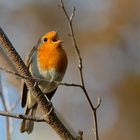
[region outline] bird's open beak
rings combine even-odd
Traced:
[[[57,47],[61,45],[62,42],[63,44],[63,40],[58,40],[52,43],[56,44],[54,45]]]
[[[61,43],[65,42],[62,40],[61,40],[57,40]]]
[[[59,40],[54,43],[57,43],[58,45],[64,42],[63,40]]]

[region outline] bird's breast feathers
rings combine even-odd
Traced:
[[[67,63],[66,61],[63,65],[60,61],[61,61],[59,58],[59,61],[54,58],[53,59],[52,57],[53,61],[48,59],[50,58],[43,57],[42,60],[43,58],[46,60],[43,60],[45,64],[45,68],[43,68],[39,65],[41,65],[38,60],[37,55],[37,53],[35,53],[33,57],[33,60],[31,64],[30,70],[33,76],[37,77],[38,78],[42,78],[46,80],[38,83],[40,84],[39,85],[43,92],[50,92],[54,90],[62,80],[65,73],[66,67],[67,67]],[[62,65],[61,68],[56,68],[58,67],[60,66],[58,65]],[[63,70],[61,70],[62,68],[63,66]],[[51,65],[52,67],[49,66]]]
[[[44,71],[52,69],[54,69],[60,73],[65,73],[65,72],[67,65],[67,57],[65,51],[61,48],[56,49],[48,48],[43,48],[39,47],[38,49],[37,56],[37,60],[38,66],[40,70],[40,71]]]

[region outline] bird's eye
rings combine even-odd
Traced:
[[[48,39],[46,38],[42,39],[45,41],[43,42],[47,42]]]
[[[55,38],[53,38],[52,41],[55,42],[58,40]]]

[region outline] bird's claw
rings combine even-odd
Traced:
[[[50,121],[48,117],[53,111],[54,113],[54,109],[52,103],[49,101],[50,110],[44,115],[43,116],[44,120],[46,120],[49,124]]]
[[[48,117],[53,111],[54,113],[54,108],[50,100],[49,102],[50,109],[49,112],[47,113]]]
[[[38,86],[39,82],[40,81],[35,81],[34,86],[34,87]]]

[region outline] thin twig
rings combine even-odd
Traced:
[[[98,103],[97,107],[94,107],[92,102],[89,96],[85,86],[83,75],[83,66],[82,59],[77,43],[75,37],[73,26],[72,22],[73,20],[73,18],[75,14],[75,6],[72,11],[71,16],[69,16],[64,4],[63,0],[60,0],[60,6],[62,9],[66,17],[68,23],[70,34],[71,39],[76,53],[78,61],[78,67],[80,75],[81,84],[80,88],[81,87],[92,110],[93,114],[94,118],[93,116],[94,128],[93,126],[94,130],[95,134],[94,133],[95,139],[95,140],[99,140],[98,132],[97,117],[97,112],[96,114],[98,107],[99,109],[99,107],[101,103],[101,99]]]
[[[19,119],[31,120],[37,122],[44,122],[47,121],[42,118],[34,117],[26,115],[20,114],[11,113],[2,111],[0,111],[0,115],[3,116],[14,118]]]
[[[98,101],[97,106],[96,106],[94,111],[93,112],[93,117],[94,115],[93,121],[94,123],[93,130],[95,137],[96,140],[99,140],[98,130],[97,117],[97,109],[100,107],[101,103],[101,99],[102,98],[98,97]]]
[[[93,107],[93,105],[86,90],[84,82],[82,68],[83,70],[82,58],[80,54],[79,47],[78,49],[77,42],[76,41],[74,32],[72,22],[75,12],[75,8],[74,7],[71,15],[70,17],[69,17],[63,2],[63,0],[59,0],[61,1],[61,7],[63,10],[67,19],[69,27],[70,33],[70,34],[74,48],[78,59],[78,66],[80,73],[81,82],[82,86],[81,87],[83,90],[85,94],[89,104],[91,105],[89,106],[93,109],[92,110],[96,109]]]
[[[74,87],[77,87],[81,88],[81,85],[72,83],[59,83],[59,85],[68,86],[72,87],[70,86]]]
[[[0,77],[0,87],[1,91],[0,95],[3,106],[4,110],[7,112],[8,111],[8,107],[7,107],[5,98],[4,97],[2,84],[1,79],[1,74]],[[5,136],[7,136],[7,140],[11,140],[10,126],[10,120],[7,116],[6,118],[6,131],[7,135]]]
[[[0,67],[0,70],[10,74],[12,74],[22,79],[31,79],[36,81],[37,82],[45,81],[46,82],[50,82],[48,80],[41,78],[35,77],[31,77],[23,76],[19,74],[16,72],[10,71],[4,68]],[[81,89],[81,85],[72,83],[58,83],[58,85],[67,86],[80,87]]]

